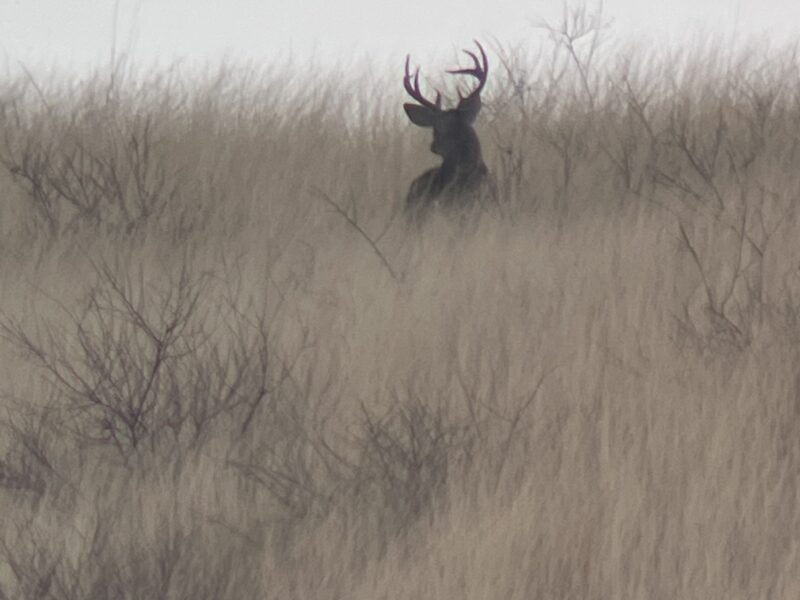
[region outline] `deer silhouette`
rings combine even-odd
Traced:
[[[442,108],[442,94],[436,89],[436,100],[432,102],[424,97],[419,86],[419,68],[412,74],[410,70],[410,55],[406,57],[404,83],[404,89],[417,104],[405,103],[403,107],[409,119],[414,125],[433,129],[433,141],[430,148],[432,152],[442,157],[441,165],[426,171],[411,183],[407,196],[407,209],[414,217],[434,206],[453,208],[467,205],[477,199],[495,196],[494,182],[482,158],[480,142],[472,125],[481,109],[480,94],[486,82],[488,74],[488,59],[482,46],[475,40],[481,58],[469,50],[463,50],[473,61],[473,67],[448,70],[450,74],[460,74],[474,76],[478,81],[478,86],[464,97],[459,87],[459,101],[456,107],[446,110]]]

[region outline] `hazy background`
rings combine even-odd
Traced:
[[[469,0],[451,1],[408,0],[401,2],[302,0],[291,2],[280,0],[69,0],[0,0],[0,54],[7,68],[18,68],[20,62],[33,69],[57,65],[81,70],[107,60],[113,50],[129,55],[137,64],[170,63],[179,59],[201,64],[222,58],[261,61],[290,56],[304,61],[313,55],[325,64],[343,58],[369,56],[380,61],[396,61],[409,50],[423,59],[436,52],[451,52],[454,45],[459,47],[474,37],[488,39],[495,37],[506,45],[530,37],[534,20],[557,18],[562,10],[562,0]],[[690,35],[714,33],[733,41],[760,34],[782,39],[800,23],[800,4],[783,0],[606,0],[603,11],[614,21],[615,34],[664,43],[678,43]]]

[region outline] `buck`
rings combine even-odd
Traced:
[[[480,94],[486,82],[488,74],[488,60],[482,45],[475,41],[481,57],[468,50],[463,51],[472,59],[473,67],[448,70],[449,74],[474,76],[478,82],[477,86],[465,97],[458,88],[459,101],[456,107],[446,110],[442,108],[442,94],[436,89],[436,99],[433,103],[422,94],[419,83],[420,70],[410,73],[410,55],[406,57],[404,83],[404,89],[417,104],[406,103],[402,106],[411,122],[418,126],[433,129],[433,140],[430,151],[442,157],[441,165],[426,171],[411,183],[407,196],[407,209],[410,214],[417,216],[426,209],[437,205],[449,208],[464,206],[475,200],[494,196],[494,187],[492,179],[482,157],[480,143],[473,124],[481,108]]]

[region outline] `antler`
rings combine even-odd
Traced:
[[[437,111],[441,109],[441,94],[437,91],[436,99],[435,103],[428,100],[422,95],[419,85],[419,67],[412,76],[409,69],[410,63],[410,55],[407,55],[405,66],[405,73],[403,85],[408,94],[421,105]]]
[[[471,75],[477,78],[479,82],[478,86],[466,97],[463,97],[460,90],[458,92],[460,101],[468,100],[480,94],[486,82],[488,75],[488,60],[485,52],[478,40],[474,40],[479,50],[481,56],[481,60],[471,51],[465,49],[464,52],[473,59],[473,67],[460,69],[448,70],[447,72],[451,74],[462,74]]]

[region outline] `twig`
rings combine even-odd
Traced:
[[[366,240],[380,260],[383,265],[386,269],[391,277],[395,282],[400,283],[400,279],[383,253],[381,252],[376,243],[350,215],[325,192],[315,187],[314,193],[326,203],[330,206],[343,218]]]

